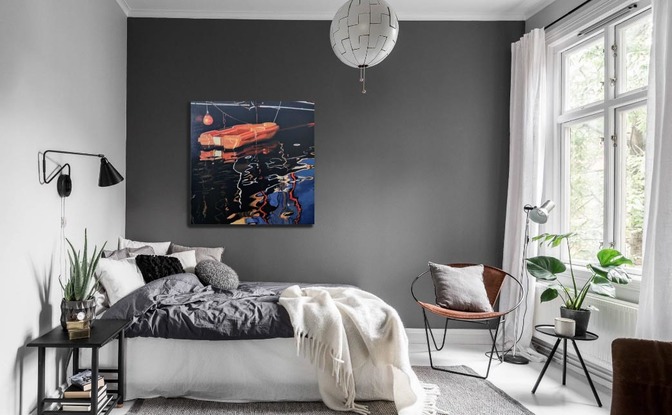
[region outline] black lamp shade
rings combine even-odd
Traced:
[[[123,176],[113,167],[105,157],[102,157],[101,160],[99,179],[98,183],[99,187],[105,187],[114,185],[124,180]]]

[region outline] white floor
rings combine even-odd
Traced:
[[[568,370],[566,387],[561,385],[561,368],[558,364],[552,363],[534,395],[530,393],[543,366],[543,363],[531,363],[527,365],[515,365],[493,361],[493,365],[488,380],[511,396],[537,415],[564,415],[569,413],[584,415],[608,415],[611,398],[611,391],[598,385],[597,390],[604,406],[600,409],[595,401],[590,388],[584,377],[576,374]],[[445,350],[435,355],[435,364],[448,366],[453,365],[466,365],[483,374],[487,366],[487,359],[484,354],[488,346],[456,345],[447,345]],[[425,346],[413,344],[410,351],[411,363],[415,365],[429,365]],[[134,402],[130,401],[125,403],[124,407],[112,410],[112,415],[125,415]]]

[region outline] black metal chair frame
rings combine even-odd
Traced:
[[[423,317],[430,364],[431,368],[438,371],[446,372],[471,377],[482,379],[487,379],[495,353],[499,361],[502,362],[502,357],[496,349],[496,342],[501,322],[504,321],[503,317],[516,310],[524,300],[524,295],[525,291],[521,283],[517,279],[507,272],[495,267],[485,265],[483,266],[502,273],[507,277],[514,281],[520,291],[519,300],[513,307],[499,315],[494,317],[479,319],[463,319],[447,317],[445,322],[442,342],[440,347],[438,346],[427,316],[426,309],[421,306]],[[441,351],[445,346],[448,324],[450,320],[466,322],[486,326],[492,340],[492,345],[489,357],[488,366],[485,375],[481,375],[455,371],[434,366],[430,341],[430,336],[437,351]],[[422,277],[429,274],[430,270],[427,269],[413,280],[411,287],[411,294],[416,302],[420,303],[419,299],[415,296],[414,287],[415,283]],[[492,320],[496,321],[496,327],[494,333],[490,323]],[[501,286],[505,284],[506,278],[501,285],[495,301],[496,302],[501,292]],[[462,265],[479,265],[477,264],[459,264]]]

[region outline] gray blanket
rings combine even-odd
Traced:
[[[180,339],[219,340],[261,339],[293,336],[293,330],[286,310],[278,304],[279,294],[292,283],[263,283],[259,282],[241,283],[237,290],[230,291],[218,290],[210,286],[204,286],[194,274],[178,274],[150,282],[122,299],[105,312],[102,319],[125,319],[133,321],[125,333],[129,337],[156,337]]]

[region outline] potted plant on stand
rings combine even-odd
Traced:
[[[553,256],[539,256],[527,259],[527,271],[538,280],[553,281],[541,294],[541,302],[548,302],[560,296],[564,304],[561,308],[561,316],[576,321],[576,336],[586,335],[591,309],[598,311],[594,306],[583,308],[583,304],[588,292],[615,298],[615,288],[613,284],[627,284],[632,280],[622,267],[626,265],[633,265],[632,261],[613,248],[601,249],[596,255],[599,264],[590,264],[586,266],[590,274],[586,282],[579,288],[574,272],[571,256],[570,238],[575,234],[551,234],[545,233],[532,238],[541,244],[546,243],[550,247],[559,247],[564,240],[567,246],[569,269],[569,273],[571,277],[571,286],[568,287],[559,280],[558,276],[567,270],[566,264]]]
[[[67,328],[67,322],[80,321],[83,327],[88,327],[94,316],[96,303],[93,294],[98,285],[98,281],[94,273],[99,259],[105,246],[99,251],[94,246],[94,253],[88,258],[88,249],[87,232],[85,228],[85,236],[83,253],[75,249],[72,243],[66,239],[69,246],[68,256],[70,265],[70,273],[69,278],[64,283],[59,276],[59,281],[63,290],[63,298],[61,304],[61,325],[65,331]]]

